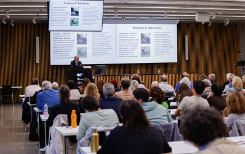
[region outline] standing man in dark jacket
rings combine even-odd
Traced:
[[[73,61],[71,61],[71,67],[80,66],[82,66],[82,63],[83,62],[79,61],[79,56],[75,56]]]

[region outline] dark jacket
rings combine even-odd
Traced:
[[[226,98],[222,96],[212,96],[207,99],[207,100],[210,106],[214,106],[218,111],[222,111],[227,107],[226,102]]]
[[[115,92],[120,92],[121,91],[120,87],[116,87],[118,88],[115,88]]]
[[[119,108],[120,104],[123,100],[121,98],[111,97],[113,96],[102,99],[99,99],[100,107],[102,109],[112,109],[117,113],[119,113]]]
[[[103,94],[103,92],[99,92],[101,100],[102,99],[106,98],[105,97]]]
[[[53,125],[53,121],[57,115],[62,114],[68,114],[72,112],[72,110],[76,110],[77,117],[77,121],[78,123],[76,124],[79,124],[80,120],[80,111],[79,104],[77,103],[72,102],[68,101],[67,103],[61,103],[55,106],[54,105],[47,121],[47,127],[49,127]]]
[[[165,138],[160,130],[156,128],[152,128],[151,126],[147,128],[147,131],[145,130],[142,131],[140,136],[148,136],[144,139],[141,139],[136,136],[135,131],[127,129],[124,127],[118,127],[111,131],[110,135],[107,137],[103,144],[101,149],[96,153],[99,154],[153,154],[168,153],[172,151],[171,147],[169,145],[165,139]]]
[[[76,65],[75,60],[71,61],[71,67],[75,67]],[[82,64],[82,62],[80,60],[78,63],[78,66],[81,66]]]

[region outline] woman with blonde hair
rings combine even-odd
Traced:
[[[134,80],[131,80],[131,84],[130,85],[129,90],[133,92],[135,90],[139,88],[139,84],[138,81]]]
[[[90,80],[88,78],[84,78],[82,82],[81,87],[79,90],[80,93],[83,94],[84,94],[85,87],[90,83]]]
[[[229,111],[229,115],[226,120],[224,118],[227,129],[227,130],[231,128],[235,120],[243,118],[244,120],[245,116],[245,98],[241,93],[237,92],[232,92],[227,96],[226,100],[227,106],[228,113]]]
[[[97,99],[101,98],[100,97],[100,93],[99,95],[97,87],[94,83],[89,83],[86,87],[84,92],[85,96],[85,97],[89,95],[92,96],[93,96]]]
[[[232,81],[232,85],[233,87],[228,89],[228,90],[226,94],[229,95],[230,92],[239,92],[243,94],[244,90],[243,88],[243,84],[241,78],[237,76],[236,76],[234,77],[233,77]]]
[[[100,79],[97,83],[98,93],[99,91],[100,97],[101,98],[105,98],[105,96],[103,94],[103,86],[106,82],[104,80]]]

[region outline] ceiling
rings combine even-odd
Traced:
[[[223,22],[228,20],[231,22],[245,22],[245,0],[236,0],[232,1],[226,0],[204,0],[200,1],[196,0],[104,0],[104,19],[109,17],[113,20],[117,19],[120,20],[125,17],[126,20],[135,20],[137,17],[140,20],[146,19],[161,20],[178,20],[181,22],[196,22],[195,19],[196,13],[208,13],[210,16],[210,22]],[[12,19],[15,22],[31,22],[35,18],[35,22],[47,22],[48,18],[47,7],[47,0],[0,0],[0,18],[3,19],[4,17],[6,22],[10,22]],[[5,15],[7,11],[10,17],[7,19]]]

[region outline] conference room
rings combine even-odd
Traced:
[[[54,154],[90,154],[94,153],[103,154],[113,153],[120,154],[150,154],[169,153],[178,154],[197,153],[204,154],[221,153],[225,154],[234,153],[245,153],[245,50],[245,2],[238,0],[227,1],[217,0],[207,1],[159,0],[39,0],[0,0],[0,15],[1,19],[0,30],[0,94],[1,98],[0,107],[0,154],[10,153],[31,154],[39,153]]]

